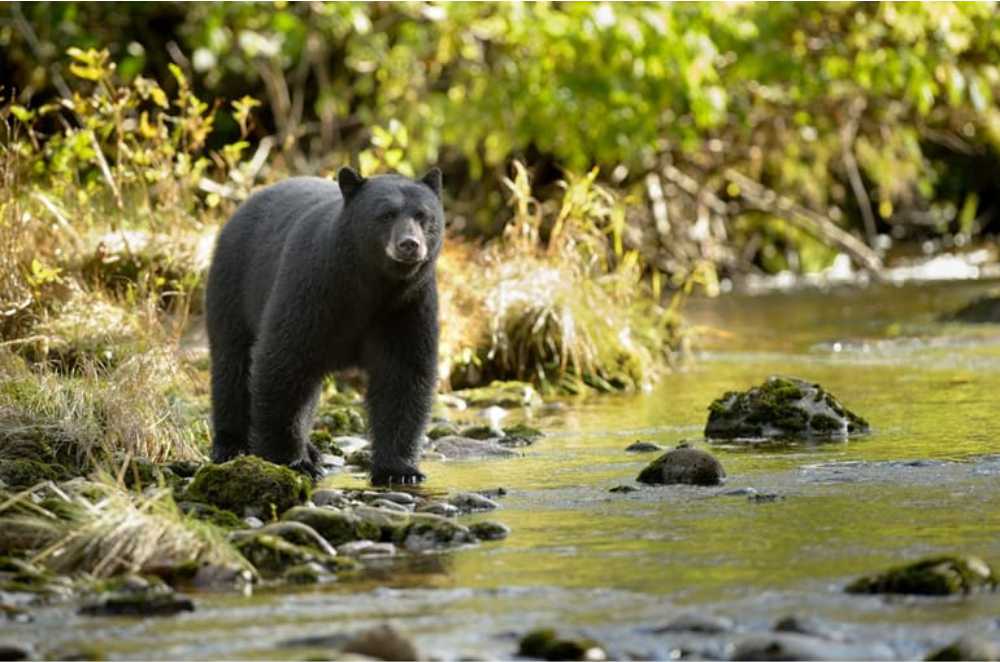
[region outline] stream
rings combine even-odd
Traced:
[[[299,659],[330,654],[330,648],[305,638],[338,635],[389,622],[411,638],[424,656],[446,659],[513,657],[522,634],[540,625],[601,641],[610,657],[728,657],[736,643],[789,615],[815,620],[857,658],[919,659],[965,632],[1000,639],[1000,593],[943,599],[847,595],[842,589],[851,579],[933,554],[966,553],[1000,564],[1000,327],[937,322],[939,313],[953,309],[996,284],[982,281],[820,290],[690,301],[687,317],[701,331],[696,357],[644,395],[594,397],[534,413],[512,412],[504,424],[527,420],[548,434],[517,458],[424,463],[430,491],[508,490],[498,511],[459,518],[465,525],[479,519],[498,521],[512,528],[506,541],[375,565],[360,578],[317,587],[256,590],[253,595],[195,593],[196,612],[161,619],[87,618],[59,606],[34,610],[34,623],[6,625],[13,638],[50,645],[83,642],[100,645],[110,657],[170,659],[267,658]],[[872,424],[873,434],[853,441],[768,449],[704,444],[701,434],[710,402],[725,391],[749,388],[775,373],[818,382]],[[623,448],[639,439],[669,446],[690,439],[719,457],[730,477],[724,487],[640,487],[634,477],[656,454],[627,454]],[[730,618],[733,628],[721,634],[655,632],[682,613]],[[362,487],[362,477],[340,474],[324,481],[334,487]],[[640,488],[630,493],[608,492],[622,483]],[[754,500],[745,487],[775,497]]]

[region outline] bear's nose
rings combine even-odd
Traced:
[[[419,257],[421,244],[416,238],[410,237],[404,237],[398,241],[396,245],[398,255],[407,259],[413,259]]]

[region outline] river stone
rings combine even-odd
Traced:
[[[847,593],[878,594],[883,593],[937,596],[972,593],[976,591],[996,589],[998,584],[996,574],[986,562],[976,556],[956,556],[952,557],[933,557],[911,564],[892,568],[880,574],[857,579],[846,587]]]
[[[866,421],[849,410],[817,384],[794,378],[773,376],[761,385],[742,392],[728,392],[711,404],[704,435],[710,439],[777,439],[794,438],[819,439],[841,439],[867,433],[870,429]]]
[[[189,598],[175,594],[173,591],[160,586],[139,590],[130,590],[115,592],[102,596],[97,600],[84,605],[79,610],[79,614],[91,616],[167,616],[186,611],[194,611],[194,604]]]
[[[341,545],[336,549],[342,555],[362,557],[367,556],[392,556],[396,554],[396,547],[391,543],[379,543],[368,540],[358,540]]]
[[[657,633],[678,632],[690,632],[702,634],[719,634],[732,631],[735,624],[730,619],[709,614],[687,613],[679,616],[665,625],[653,631]]]
[[[637,477],[637,481],[649,484],[686,484],[708,486],[722,483],[726,475],[721,463],[713,456],[705,451],[683,445],[664,454],[649,464]]]
[[[482,511],[490,511],[498,508],[499,504],[491,499],[482,495],[475,493],[460,493],[451,497],[447,503],[459,509],[460,512],[466,513]]]
[[[306,547],[313,547],[322,552],[331,556],[337,555],[333,546],[311,526],[301,521],[290,520],[270,523],[257,529],[234,532],[230,538],[234,541],[263,534],[276,536],[290,543]]]
[[[975,299],[946,318],[947,320],[970,323],[1000,324],[1000,292],[993,292]]]
[[[341,507],[348,504],[350,501],[341,490],[333,489],[320,489],[312,493],[312,501],[315,505],[320,507],[327,506]]]
[[[1000,642],[993,640],[971,635],[964,635],[954,642],[929,654],[926,660],[931,661],[951,661],[972,660],[993,662],[1000,661]]]
[[[30,648],[27,648],[20,645],[8,642],[0,642],[0,660],[7,661],[29,660],[34,657],[33,653]]]
[[[539,628],[528,633],[520,641],[518,655],[524,657],[548,660],[589,660],[598,661],[607,659],[607,655],[601,645],[594,641],[586,638],[572,639],[560,638],[554,630],[549,628]]]
[[[653,442],[637,440],[625,448],[625,452],[638,453],[654,452],[663,450],[663,446],[660,445]]]
[[[300,522],[312,528],[330,544],[334,546],[357,539],[378,539],[381,535],[378,527],[366,521],[355,512],[327,507],[310,508],[306,507],[296,507],[286,512],[283,516],[284,521]]]
[[[782,661],[805,660],[844,660],[893,659],[892,651],[882,646],[871,647],[839,643],[792,633],[773,633],[771,634],[751,635],[737,642],[731,656],[732,660],[763,660]]]
[[[417,512],[426,513],[447,517],[454,517],[460,513],[460,509],[448,503],[435,501],[427,503],[417,508]]]
[[[186,491],[185,498],[194,501],[202,501],[243,516],[253,515],[270,519],[272,511],[279,513],[308,500],[312,485],[308,478],[284,466],[273,464],[255,456],[245,455],[221,464],[206,464],[200,468]]]
[[[516,451],[507,448],[493,440],[480,440],[457,436],[446,436],[433,441],[427,451],[442,454],[446,459],[468,459],[494,457],[515,457],[519,455]]]
[[[385,492],[380,494],[381,498],[402,505],[410,505],[414,504],[415,500],[414,496],[409,493],[408,492],[396,492]]]
[[[468,528],[445,518],[426,514],[414,515],[414,520],[406,530],[403,540],[403,545],[408,551],[419,552],[450,548],[470,544],[474,544],[478,541]]]
[[[503,524],[497,522],[483,521],[470,524],[469,529],[474,536],[480,540],[487,541],[494,541],[506,539],[510,532],[510,528]]]
[[[362,631],[352,637],[341,649],[343,653],[353,653],[371,658],[385,660],[416,660],[421,659],[418,651],[412,641],[403,635],[391,625],[385,624]]]
[[[813,618],[793,615],[789,615],[781,618],[773,624],[773,631],[778,632],[794,633],[819,638],[833,640],[843,640],[844,636],[840,632],[821,622]]]
[[[407,507],[396,502],[385,499],[377,499],[369,503],[371,506],[402,512],[410,512]]]

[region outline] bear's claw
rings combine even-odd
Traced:
[[[426,480],[426,475],[417,470],[412,470],[403,472],[393,471],[374,471],[371,476],[371,484],[375,486],[404,485],[416,485]]]
[[[304,474],[315,482],[321,479],[325,475],[322,469],[308,457],[306,457],[288,465],[290,469]]]

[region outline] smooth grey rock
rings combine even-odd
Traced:
[[[727,618],[708,614],[686,613],[679,616],[663,626],[656,629],[656,633],[675,632],[690,632],[702,634],[719,634],[732,631],[734,627],[732,620]]]
[[[415,500],[414,496],[412,494],[405,492],[386,492],[381,494],[381,498],[403,505],[409,505],[414,504]]]
[[[396,502],[385,499],[376,499],[370,503],[371,506],[383,508],[400,512],[409,512],[409,509],[405,506]]]
[[[312,500],[316,506],[322,507],[327,506],[331,506],[340,507],[347,504],[349,501],[342,491],[334,489],[321,489],[313,492],[312,496]]]
[[[468,459],[496,457],[500,458],[520,456],[517,452],[503,446],[492,440],[481,440],[458,436],[446,436],[431,442],[427,452],[438,453],[447,459]]]
[[[475,493],[460,493],[451,497],[447,503],[457,508],[464,513],[487,511],[493,510],[498,508],[499,504],[491,499],[482,495]]]
[[[1000,661],[1000,641],[967,634],[961,637],[952,643],[929,654],[926,660],[931,661],[973,660],[992,662]]]
[[[381,543],[368,540],[359,540],[343,544],[337,547],[337,551],[341,554],[348,556],[362,557],[369,556],[392,556],[396,554],[396,547],[391,543]]]
[[[773,660],[777,661],[796,660],[885,660],[894,659],[895,654],[889,647],[881,644],[848,644],[792,633],[753,634],[736,642],[730,657],[734,660]]]
[[[430,502],[417,507],[417,512],[433,514],[445,517],[456,517],[460,512],[458,508],[448,503],[442,502]]]

